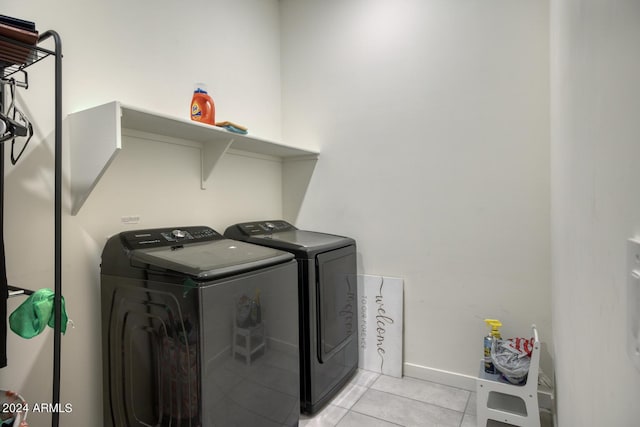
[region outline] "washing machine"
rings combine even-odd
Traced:
[[[249,426],[270,427],[299,425],[299,371],[297,265],[293,255],[284,251],[227,239],[209,227],[191,226],[127,231],[109,238],[102,253],[101,278],[103,379],[104,426],[171,426],[210,427]]]
[[[228,227],[224,234],[228,238],[286,251],[295,255],[298,265],[300,336],[301,412],[310,414],[314,413],[334,397],[355,373],[358,363],[357,322],[356,241],[351,238],[313,231],[301,230],[282,220],[241,223]]]

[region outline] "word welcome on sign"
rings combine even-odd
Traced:
[[[359,350],[359,368],[397,377],[402,377],[403,319],[403,279],[389,277],[366,275],[358,275],[358,328]]]

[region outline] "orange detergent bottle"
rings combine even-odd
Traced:
[[[191,103],[191,120],[214,125],[215,123],[215,106],[213,100],[209,94],[208,96],[206,84],[201,83],[196,83]]]

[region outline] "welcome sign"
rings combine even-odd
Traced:
[[[367,275],[358,275],[358,327],[359,349],[359,368],[396,377],[402,377],[403,323],[403,279],[399,278]]]

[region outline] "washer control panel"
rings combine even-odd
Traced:
[[[187,243],[193,243],[217,240],[225,238],[209,227],[203,226],[187,226],[184,227],[149,229],[123,232],[120,235],[124,245],[130,249],[136,249],[154,247],[181,245]]]
[[[296,230],[296,227],[283,220],[275,220],[271,221],[266,221],[242,223],[237,225],[238,229],[246,236],[271,234],[272,233],[292,230]]]

